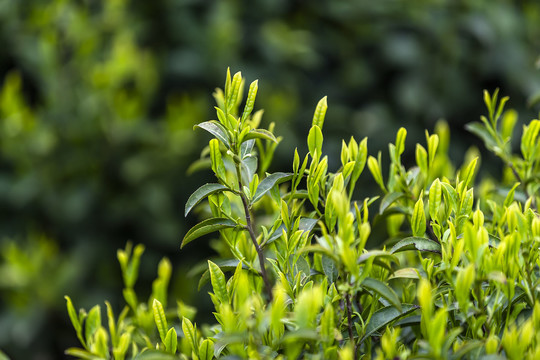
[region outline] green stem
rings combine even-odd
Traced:
[[[348,326],[348,330],[349,338],[353,347],[354,353],[354,360],[357,360],[356,349],[356,347],[354,341],[352,318],[352,312],[351,297],[350,293],[347,293],[345,297],[346,298],[347,316]]]
[[[261,273],[265,287],[265,290],[267,294],[269,301],[272,301],[272,288],[270,283],[268,277],[265,267],[265,259],[263,251],[257,240],[253,227],[248,201],[245,195],[242,190],[243,186],[241,178],[241,172],[239,164],[236,164],[236,169],[238,181],[239,190],[239,194],[241,198],[243,205],[245,215],[246,223],[246,228],[255,247],[258,257],[261,270]]]

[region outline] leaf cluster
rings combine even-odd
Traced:
[[[372,156],[368,154],[367,139],[342,141],[339,170],[331,172],[323,148],[323,129],[327,105],[326,96],[317,104],[307,139],[308,153],[303,156],[294,150],[292,172],[267,173],[275,148],[282,138],[274,136],[272,123],[267,130],[260,128],[261,112],[252,113],[259,83],[252,81],[241,112],[244,80],[239,72],[232,76],[228,70],[224,90],[215,90],[217,119],[196,125],[213,136],[196,166],[212,170],[217,182],[200,186],[187,201],[185,215],[198,208],[206,218],[186,233],[180,247],[212,233],[218,240],[219,260],[209,262],[199,284],[211,283],[216,324],[197,328],[192,309],[178,301],[176,311],[167,309],[166,290],[171,270],[167,259],[161,263],[149,302],[139,303],[133,288],[143,247],[119,251],[118,256],[124,277],[127,306],[116,321],[108,304],[109,332],[101,325],[99,306],[77,314],[68,297],[68,311],[83,349],[69,349],[68,354],[88,359],[160,358],[345,359],[537,359],[540,355],[540,217],[537,211],[540,167],[539,120],[534,120],[522,128],[521,154],[513,154],[508,143],[514,129],[513,111],[504,111],[504,99],[498,104],[497,94],[484,96],[490,117],[469,126],[503,162],[503,167],[515,176],[508,189],[504,179],[493,188],[484,181],[475,186],[479,157],[468,159],[456,171],[448,162],[449,133],[443,124],[432,134],[426,131],[426,145],[417,144],[415,164],[408,166],[401,160],[406,144],[407,131],[402,127],[389,147],[389,171],[383,174],[382,153]],[[354,189],[367,166],[381,193],[361,200],[354,199]],[[387,239],[374,250],[366,247],[374,225],[385,223]]]

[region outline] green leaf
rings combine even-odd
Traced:
[[[468,123],[465,127],[467,130],[481,138],[484,142],[487,148],[491,150],[495,149],[497,146],[497,144],[493,137],[488,130],[486,130],[485,126],[482,124],[478,122],[473,122],[472,123]]]
[[[277,172],[267,176],[267,177],[260,182],[254,195],[252,201],[254,203],[264,196],[264,195],[276,185],[289,180],[293,177],[294,174],[290,173]]]
[[[428,155],[429,159],[428,161],[428,165],[431,169],[436,154],[439,143],[439,137],[437,134],[429,135],[429,134],[426,129],[426,138],[428,146]]]
[[[521,184],[518,182],[513,185],[513,186],[509,191],[504,201],[504,205],[505,207],[509,207],[510,205],[514,200],[514,196],[516,188]]]
[[[178,339],[176,331],[172,326],[167,333],[163,342],[164,342],[166,350],[170,353],[175,355],[177,348]]]
[[[226,186],[216,183],[208,183],[203,185],[196,190],[188,199],[185,206],[185,217],[189,213],[194,206],[195,206],[206,197],[219,191],[233,191]]]
[[[237,226],[237,223],[230,219],[218,217],[219,218],[212,218],[205,220],[191,228],[186,234],[181,243],[181,249],[190,242],[204,235],[220,230],[228,228],[233,228]]]
[[[367,159],[367,138],[364,138],[360,143],[358,149],[356,158],[352,160],[354,160],[354,166],[353,171],[351,176],[351,180],[354,184],[355,183],[361,174],[365,167],[365,166]]]
[[[338,268],[335,262],[332,258],[325,255],[324,256],[323,254],[321,259],[323,271],[326,276],[328,279],[329,283],[332,283],[336,281],[338,276]]]
[[[229,303],[229,298],[227,290],[225,277],[219,266],[212,262],[208,260],[211,282],[213,289],[214,293],[218,299],[222,303]]]
[[[396,136],[395,149],[395,156],[396,160],[399,159],[399,158],[404,151],[405,147],[405,143],[407,132],[405,128],[401,127],[398,131]]]
[[[452,209],[457,209],[459,205],[459,198],[457,193],[455,189],[449,184],[445,182],[441,182],[441,185],[443,185],[443,189],[448,201],[450,202],[450,205]]]
[[[227,260],[215,260],[217,261],[215,263],[219,266],[222,271],[234,271],[240,262],[238,259],[229,259]],[[200,290],[204,284],[205,285],[210,279],[210,272],[207,268],[202,275],[199,281],[198,286],[198,290]],[[249,271],[249,267],[243,263],[242,268]]]
[[[215,120],[211,120],[195,125],[194,128],[198,127],[208,132],[213,135],[225,145],[230,149],[230,143],[228,138],[227,131],[224,126]]]
[[[99,305],[95,305],[89,312],[85,324],[85,334],[87,344],[91,341],[91,338],[94,334],[101,326],[101,310]]]
[[[416,203],[414,207],[413,215],[412,217],[411,224],[413,235],[418,237],[423,236],[426,230],[426,221],[423,201],[421,196]]]
[[[106,306],[107,310],[107,316],[108,320],[109,332],[111,336],[111,340],[113,347],[117,345],[117,338],[116,325],[112,308],[109,302],[105,301]]]
[[[324,121],[328,106],[327,105],[327,96],[324,96],[318,103],[315,110],[312,122],[312,126],[315,125],[319,127],[319,129],[322,129],[324,122]]]
[[[523,126],[523,132],[521,140],[521,150],[523,157],[526,161],[531,161],[537,157],[540,144],[538,140],[538,137],[540,133],[540,120],[533,120],[527,125]]]
[[[428,155],[426,149],[421,145],[420,144],[416,144],[416,153],[415,151],[416,162],[418,166],[424,174],[426,174],[428,170]]]
[[[467,166],[460,175],[460,179],[464,181],[465,185],[469,188],[474,177],[476,165],[477,165],[478,157],[475,157]]]
[[[399,299],[395,292],[390,288],[387,284],[375,279],[368,277],[363,280],[362,284],[360,285],[364,288],[372,291],[376,293],[380,296],[387,300],[396,308],[401,311],[402,307]]]
[[[184,317],[183,316],[182,323],[182,330],[186,339],[187,339],[189,343],[194,351],[196,350],[196,334],[195,329],[192,323],[188,318]]]
[[[77,333],[78,333],[82,330],[82,326],[79,321],[76,311],[73,305],[72,301],[69,296],[65,296],[66,304],[69,316],[72,323]]]
[[[219,144],[217,139],[212,139],[209,143],[212,168],[217,177],[223,181],[225,181],[226,177],[226,172],[224,164],[222,159],[221,152],[219,148]]]
[[[174,355],[166,353],[166,352],[158,350],[145,350],[145,351],[134,357],[133,360],[178,360],[178,357]]]
[[[258,139],[267,140],[271,141],[275,143],[278,143],[278,141],[274,135],[270,131],[263,129],[253,129],[244,137],[243,141],[246,141],[252,139]]]
[[[106,331],[103,327],[99,327],[95,334],[94,338],[94,342],[91,347],[94,353],[98,354],[101,358],[106,359],[109,353],[108,346],[108,335]]]
[[[403,268],[395,271],[389,278],[390,279],[388,280],[397,278],[408,279],[419,279],[418,270],[414,268]]]
[[[386,251],[380,250],[373,250],[364,253],[360,255],[357,261],[358,264],[361,264],[373,258],[377,259],[380,258],[385,258],[399,265],[399,261],[397,257]]]
[[[416,250],[423,251],[432,252],[440,254],[441,252],[441,246],[436,242],[426,238],[418,237],[409,237],[399,241],[399,242],[394,245],[390,251],[393,254],[399,252],[411,250]]]
[[[200,345],[198,350],[199,354],[199,359],[204,360],[212,360],[214,356],[214,344],[211,340],[207,339],[203,340]]]
[[[380,204],[379,210],[379,214],[383,214],[386,209],[396,201],[401,198],[405,196],[405,194],[401,192],[390,192],[383,197]]]
[[[382,175],[381,168],[380,163],[381,165],[381,154],[379,151],[378,156],[378,158],[374,158],[373,156],[370,156],[367,161],[368,167],[373,177],[377,183],[384,192],[386,192],[386,187],[385,187]]]
[[[153,299],[153,312],[154,320],[161,338],[162,342],[165,342],[165,338],[167,333],[167,322],[164,310],[162,304],[157,299]]]
[[[441,203],[442,189],[441,184],[438,177],[432,184],[429,190],[429,212],[431,219],[439,221],[438,217],[438,213]]]
[[[322,152],[323,137],[321,129],[316,125],[313,125],[310,130],[308,136],[308,140],[307,138],[309,152],[314,159],[316,153],[318,158],[321,156]]]
[[[243,122],[246,120],[251,113],[254,107],[254,104],[258,89],[258,80],[254,80],[250,85],[246,102],[241,120]]]
[[[227,97],[227,108],[228,112],[231,112],[236,105],[239,99],[239,96],[241,92],[241,87],[243,83],[243,79],[242,78],[240,70],[239,72],[235,73],[232,80],[230,88],[230,91]]]
[[[83,349],[77,348],[68,348],[65,352],[66,355],[68,355],[79,358],[79,359],[90,360],[102,360],[104,359],[99,356],[97,356]]]
[[[402,308],[401,311],[397,309],[393,306],[388,306],[384,308],[380,309],[373,314],[369,322],[366,327],[364,336],[361,341],[362,343],[364,341],[374,333],[386,327],[391,323],[413,312],[420,307],[416,305],[408,304],[401,304]]]

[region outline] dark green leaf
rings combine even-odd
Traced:
[[[393,306],[390,306],[380,309],[374,313],[366,327],[365,334],[361,341],[362,342],[367,338],[377,331],[383,329],[387,326],[394,321],[399,319],[411,313],[420,307],[416,305],[408,304],[401,304],[402,308],[401,311],[397,309]]]
[[[190,212],[193,207],[206,197],[219,191],[232,191],[225,186],[221,184],[215,183],[208,183],[203,185],[196,190],[188,199],[185,206],[185,217]]]
[[[181,248],[190,242],[204,235],[220,230],[227,228],[233,228],[237,226],[237,223],[230,219],[224,218],[212,218],[203,221],[191,228],[185,236],[182,241]]]
[[[271,188],[277,184],[290,180],[293,176],[293,173],[288,173],[278,172],[272,174],[268,176],[260,182],[254,195],[252,201],[254,203],[264,196]]]
[[[441,252],[441,246],[436,242],[432,240],[426,238],[416,237],[409,237],[399,241],[399,242],[394,245],[390,251],[392,254],[403,251],[412,250],[416,250],[423,251],[432,252],[440,254]]]
[[[200,123],[194,126],[194,128],[198,127],[204,130],[205,130],[213,135],[225,145],[230,149],[230,143],[228,139],[227,131],[223,125],[216,121],[205,121],[207,122]]]
[[[323,271],[326,276],[328,279],[329,283],[331,283],[335,282],[338,276],[338,269],[333,259],[325,255],[322,255],[322,259],[321,259]]]
[[[379,214],[381,214],[391,205],[397,200],[403,197],[405,193],[399,192],[391,192],[384,196],[380,203]]]
[[[391,304],[399,310],[401,310],[401,304],[399,299],[395,292],[390,288],[387,284],[372,278],[368,277],[362,282],[361,286],[366,289],[370,290],[376,293],[380,296],[387,300]]]

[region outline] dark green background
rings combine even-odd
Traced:
[[[260,78],[256,108],[265,108],[264,125],[276,122],[276,134],[285,136],[271,170],[290,170],[294,146],[305,152],[305,138],[316,102],[327,94],[329,107],[325,124],[325,150],[330,156],[330,170],[337,168],[341,138],[369,136],[369,154],[384,150],[401,125],[409,130],[406,159],[413,160],[415,141],[424,141],[423,129],[432,131],[437,120],[446,118],[452,130],[452,157],[459,166],[466,148],[481,143],[463,128],[484,113],[482,90],[500,88],[520,114],[520,123],[537,117],[540,88],[540,6],[537,0],[509,1],[502,0],[312,1],[258,0],[244,1],[206,1],[184,0],[128,1],[4,0],[0,4],[0,348],[14,359],[60,359],[65,347],[78,345],[65,311],[63,295],[69,293],[77,307],[88,307],[110,298],[117,312],[121,305],[121,277],[115,258],[116,250],[128,241],[147,245],[139,282],[141,294],[148,295],[159,257],[169,255],[175,269],[170,295],[196,306],[207,299],[205,291],[198,293],[187,273],[193,265],[212,254],[207,240],[179,251],[180,239],[197,217],[183,218],[183,206],[188,196],[201,183],[213,180],[207,171],[186,176],[188,165],[198,157],[209,136],[191,128],[195,124],[215,117],[211,92],[223,84],[226,67],[243,72],[248,83]]]

